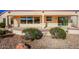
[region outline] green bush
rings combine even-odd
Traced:
[[[39,30],[35,28],[26,28],[28,29],[24,29],[23,31],[25,34],[25,38],[26,40],[30,40],[41,39],[43,35],[43,33]]]
[[[0,28],[5,28],[5,23],[0,23]]]
[[[1,30],[0,28],[0,36],[6,34],[6,31],[5,30]]]
[[[53,38],[54,37],[60,39],[65,39],[66,37],[66,32],[62,29],[57,27],[55,28],[50,29],[50,32]]]

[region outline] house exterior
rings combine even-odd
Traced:
[[[77,10],[9,10],[6,12],[1,14],[0,17],[0,21],[5,21],[6,27],[10,26],[9,25],[13,27],[14,29],[15,27],[19,28],[17,27],[21,28],[25,28],[28,27],[26,28],[30,27],[41,28],[39,29],[43,28],[42,29],[47,25],[47,28],[57,27],[62,26],[67,26],[69,28],[74,27],[75,28],[79,28],[79,11]]]

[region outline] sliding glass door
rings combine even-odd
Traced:
[[[58,25],[61,26],[67,26],[68,24],[68,17],[58,17]]]

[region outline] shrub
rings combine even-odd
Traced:
[[[0,23],[0,28],[5,28],[5,23]]]
[[[2,38],[11,37],[15,35],[10,31],[4,29],[0,29],[0,38]]]
[[[5,30],[1,30],[0,28],[0,36],[6,34],[6,31]]]
[[[29,40],[40,39],[41,39],[43,35],[41,31],[35,28],[26,28],[28,29],[24,29],[23,31],[25,34],[25,39],[27,40],[31,39]]]
[[[55,28],[50,29],[50,32],[53,38],[53,36],[56,38],[61,39],[65,39],[66,37],[66,32],[62,29],[57,27]]]

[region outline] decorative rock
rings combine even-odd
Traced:
[[[28,47],[24,47],[26,46],[22,43],[19,43],[16,45],[16,49],[24,49]]]

